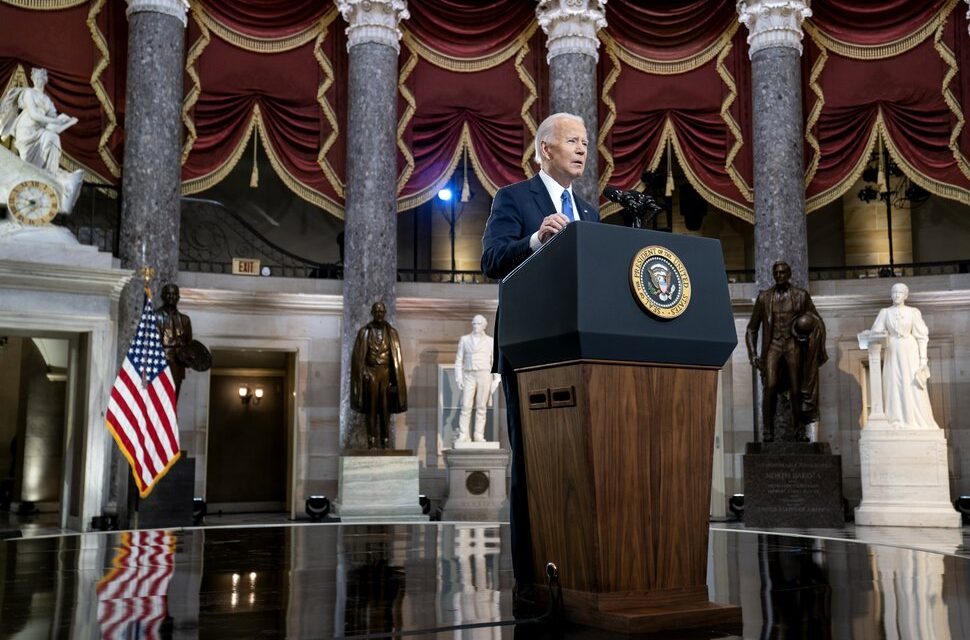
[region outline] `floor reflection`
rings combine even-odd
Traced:
[[[76,535],[0,540],[0,638],[330,638],[373,638],[404,634],[430,638],[608,638],[599,631],[514,620],[511,605],[511,578],[507,526],[423,525],[327,525],[323,524]],[[901,544],[898,531],[890,544],[779,535],[717,530],[711,532],[709,584],[712,600],[742,605],[745,638],[900,638],[945,639],[970,637],[970,558],[918,550]],[[959,554],[967,547],[960,532],[951,532],[949,540],[936,539],[934,548]],[[724,637],[711,629],[656,637],[705,638]]]

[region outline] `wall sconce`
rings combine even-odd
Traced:
[[[250,402],[254,405],[258,405],[263,397],[264,395],[264,390],[260,385],[251,390],[247,385],[241,385],[238,389],[238,393],[241,401],[244,405],[248,405]]]

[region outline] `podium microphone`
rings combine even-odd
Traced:
[[[637,191],[625,191],[612,186],[607,186],[602,193],[608,199],[620,205],[632,214],[634,218],[632,227],[637,228],[642,228],[644,224],[664,210],[653,197],[645,193]]]

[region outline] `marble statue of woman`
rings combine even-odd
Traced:
[[[21,158],[26,162],[44,169],[53,175],[57,175],[61,153],[60,133],[78,122],[77,118],[62,114],[58,114],[52,101],[44,92],[47,81],[47,70],[35,67],[31,72],[33,87],[11,89],[0,104],[0,137],[5,138],[12,134],[14,138],[14,146]]]
[[[886,336],[886,343],[882,376],[885,414],[893,428],[926,429],[937,429],[939,425],[934,420],[927,388],[929,373],[927,356],[928,330],[918,309],[904,305],[910,291],[904,283],[895,283],[891,289],[892,307],[881,309],[871,330],[873,337]]]

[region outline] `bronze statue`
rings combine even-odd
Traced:
[[[167,361],[171,369],[176,391],[176,401],[179,395],[181,384],[185,377],[185,371],[187,367],[197,371],[205,371],[211,367],[211,355],[205,346],[193,339],[191,322],[188,316],[178,311],[177,304],[180,298],[180,293],[177,285],[169,283],[162,288],[161,296],[163,305],[156,309],[156,319]]]
[[[818,423],[818,369],[827,359],[825,348],[825,326],[814,305],[808,292],[790,284],[791,268],[785,261],[778,261],[771,268],[776,285],[758,293],[746,333],[746,344],[750,363],[761,373],[763,387],[762,404],[763,441],[768,442],[774,441],[776,421],[776,405],[782,392],[787,390],[791,411],[792,432],[782,439],[806,441],[805,428]],[[758,355],[757,340],[759,328],[761,332],[761,351]]]
[[[360,329],[355,340],[351,362],[351,408],[366,415],[367,448],[388,448],[390,414],[406,412],[407,408],[407,395],[400,342],[397,331],[385,321],[386,307],[381,301],[371,307],[372,321]]]

